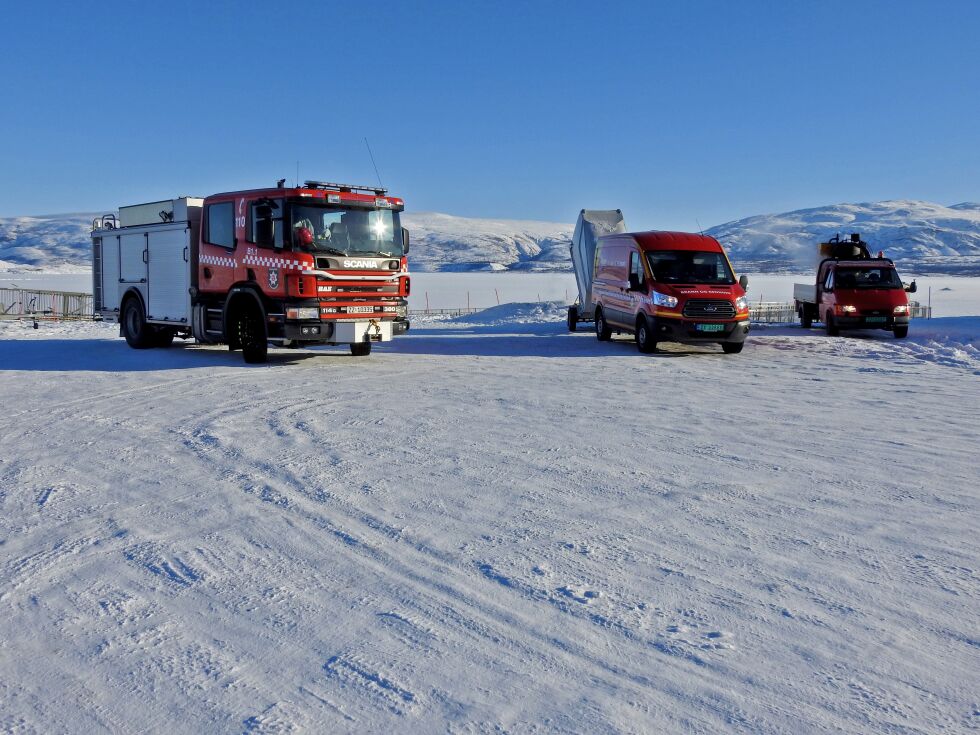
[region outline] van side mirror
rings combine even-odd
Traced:
[[[748,280],[747,275],[744,274],[739,277],[739,284],[743,290],[747,292],[748,286]]]
[[[639,275],[635,273],[631,272],[628,277],[630,291],[639,291],[643,289],[643,284]]]
[[[403,254],[407,255],[409,253],[410,241],[409,231],[404,227],[400,230],[402,231],[403,247]]]
[[[917,286],[916,281],[913,280],[909,285],[905,286],[905,291],[909,293],[915,293],[917,290]]]

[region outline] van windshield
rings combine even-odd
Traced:
[[[902,289],[903,285],[895,269],[888,267],[880,268],[838,268],[835,278],[837,288],[866,288],[889,289]]]
[[[728,261],[721,252],[677,250],[675,251],[648,251],[646,255],[655,280],[664,283],[733,285],[736,281]]]

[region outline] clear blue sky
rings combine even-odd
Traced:
[[[376,179],[363,139],[369,137],[384,183],[414,210],[477,216],[573,221],[580,208],[622,207],[631,228],[695,229],[750,215],[848,201],[913,198],[948,204],[980,200],[980,2],[460,2],[344,3],[309,0],[305,2],[6,3],[0,65],[0,216],[104,210],[128,203],[271,184],[279,177],[304,177],[372,184]]]

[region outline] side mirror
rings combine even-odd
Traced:
[[[747,292],[748,286],[748,276],[744,274],[739,277],[739,284],[743,290]]]
[[[255,225],[255,230],[256,244],[261,247],[270,247],[274,245],[275,234],[274,221],[271,217],[256,218]]]
[[[909,293],[915,293],[917,290],[917,286],[916,281],[913,280],[910,284],[905,287],[905,291]]]
[[[639,275],[631,272],[628,277],[630,291],[639,291],[643,289],[643,284]]]
[[[409,253],[410,241],[409,231],[403,227],[401,231],[402,231],[403,244],[403,254],[407,255]]]

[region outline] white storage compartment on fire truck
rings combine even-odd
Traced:
[[[191,280],[197,264],[192,263],[200,227],[202,199],[184,198],[120,208],[119,218],[108,216],[97,219],[93,225],[93,290],[95,311],[108,320],[118,321],[122,298],[130,291],[138,292],[144,305],[147,322],[178,327],[188,327],[191,319]]]

